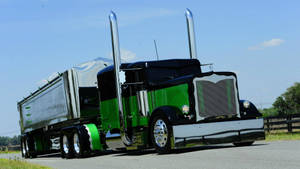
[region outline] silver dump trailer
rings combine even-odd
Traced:
[[[58,73],[56,77],[40,88],[18,103],[18,109],[20,113],[20,125],[22,134],[47,130],[49,126],[53,127],[59,125],[58,130],[63,127],[81,120],[87,120],[97,116],[99,109],[99,98],[96,86],[97,86],[97,75],[98,71],[112,64],[109,59],[100,58],[92,61],[81,64],[70,69],[62,73]],[[29,142],[28,145],[23,145],[23,147],[29,149]],[[35,148],[37,148],[37,143],[32,143]]]
[[[68,120],[75,119],[86,117],[93,114],[92,110],[85,110],[88,109],[92,109],[93,106],[96,106],[94,110],[98,110],[98,105],[93,105],[95,101],[90,99],[92,98],[83,96],[88,94],[81,91],[89,91],[94,94],[98,92],[91,92],[96,91],[97,81],[97,75],[98,71],[111,64],[110,60],[98,60],[91,61],[72,68],[64,72],[42,87],[20,102],[18,104],[21,120],[21,130],[25,132],[29,132],[36,129],[46,127],[54,124],[63,122]],[[96,94],[94,97],[98,97]]]

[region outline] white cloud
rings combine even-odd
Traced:
[[[136,60],[136,54],[133,52],[126,49],[121,49],[121,60],[125,62],[129,62],[134,60],[135,58]]]
[[[262,44],[262,46],[267,47],[277,46],[283,43],[285,41],[281,39],[276,38],[278,39],[272,39],[268,41],[264,41]]]
[[[263,42],[257,45],[248,47],[248,50],[261,50],[265,48],[270,47],[278,46],[285,42],[284,40],[277,38],[273,38],[273,39],[266,41]]]
[[[124,62],[130,62],[136,60],[137,58],[135,53],[129,50],[122,48],[120,49],[121,61]],[[110,55],[112,59],[113,57],[112,52]]]

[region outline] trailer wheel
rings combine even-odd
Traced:
[[[63,134],[62,136],[61,134],[60,141],[61,157],[64,158],[68,159],[71,158],[72,158],[73,154],[72,146],[72,142],[71,140],[67,135]]]
[[[20,153],[22,153],[22,157],[24,158],[28,158],[29,157],[28,154],[28,147],[26,143],[25,138],[22,138],[22,146],[21,144],[22,148],[22,152]]]
[[[35,158],[37,157],[36,153],[35,144],[32,136],[31,135],[27,135],[24,139],[25,151],[24,150],[25,154],[24,157],[27,158]]]
[[[234,145],[238,147],[243,146],[251,146],[254,142],[255,141],[250,141],[248,142],[237,142],[233,143]]]
[[[156,150],[159,154],[163,154],[168,153],[171,151],[171,141],[170,137],[172,133],[172,129],[170,124],[168,120],[163,116],[155,116],[151,122],[150,131],[152,144],[153,144]]]
[[[83,143],[81,138],[79,134],[79,132],[75,131],[73,135],[73,142],[74,154],[76,158],[82,158],[84,155],[83,147]]]

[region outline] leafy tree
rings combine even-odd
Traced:
[[[275,102],[274,101],[273,106],[279,113],[280,114],[292,114],[299,113],[300,111],[300,83],[295,83],[295,84],[287,89],[287,91],[277,98]]]
[[[277,116],[279,114],[277,110],[274,108],[273,107],[269,108],[259,109],[259,113],[260,111],[263,115],[263,117],[273,116]]]
[[[0,136],[0,146],[16,145],[20,145],[21,136],[19,135],[20,136],[15,136],[11,138],[11,137],[4,136]]]

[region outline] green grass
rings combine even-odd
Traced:
[[[32,164],[28,162],[20,160],[21,159],[0,159],[0,169],[51,169],[51,168],[43,166],[41,166],[36,164]]]
[[[270,141],[285,140],[300,140],[300,133],[266,133],[266,141]]]
[[[19,151],[0,151],[0,154],[7,154],[18,153],[22,153]]]

